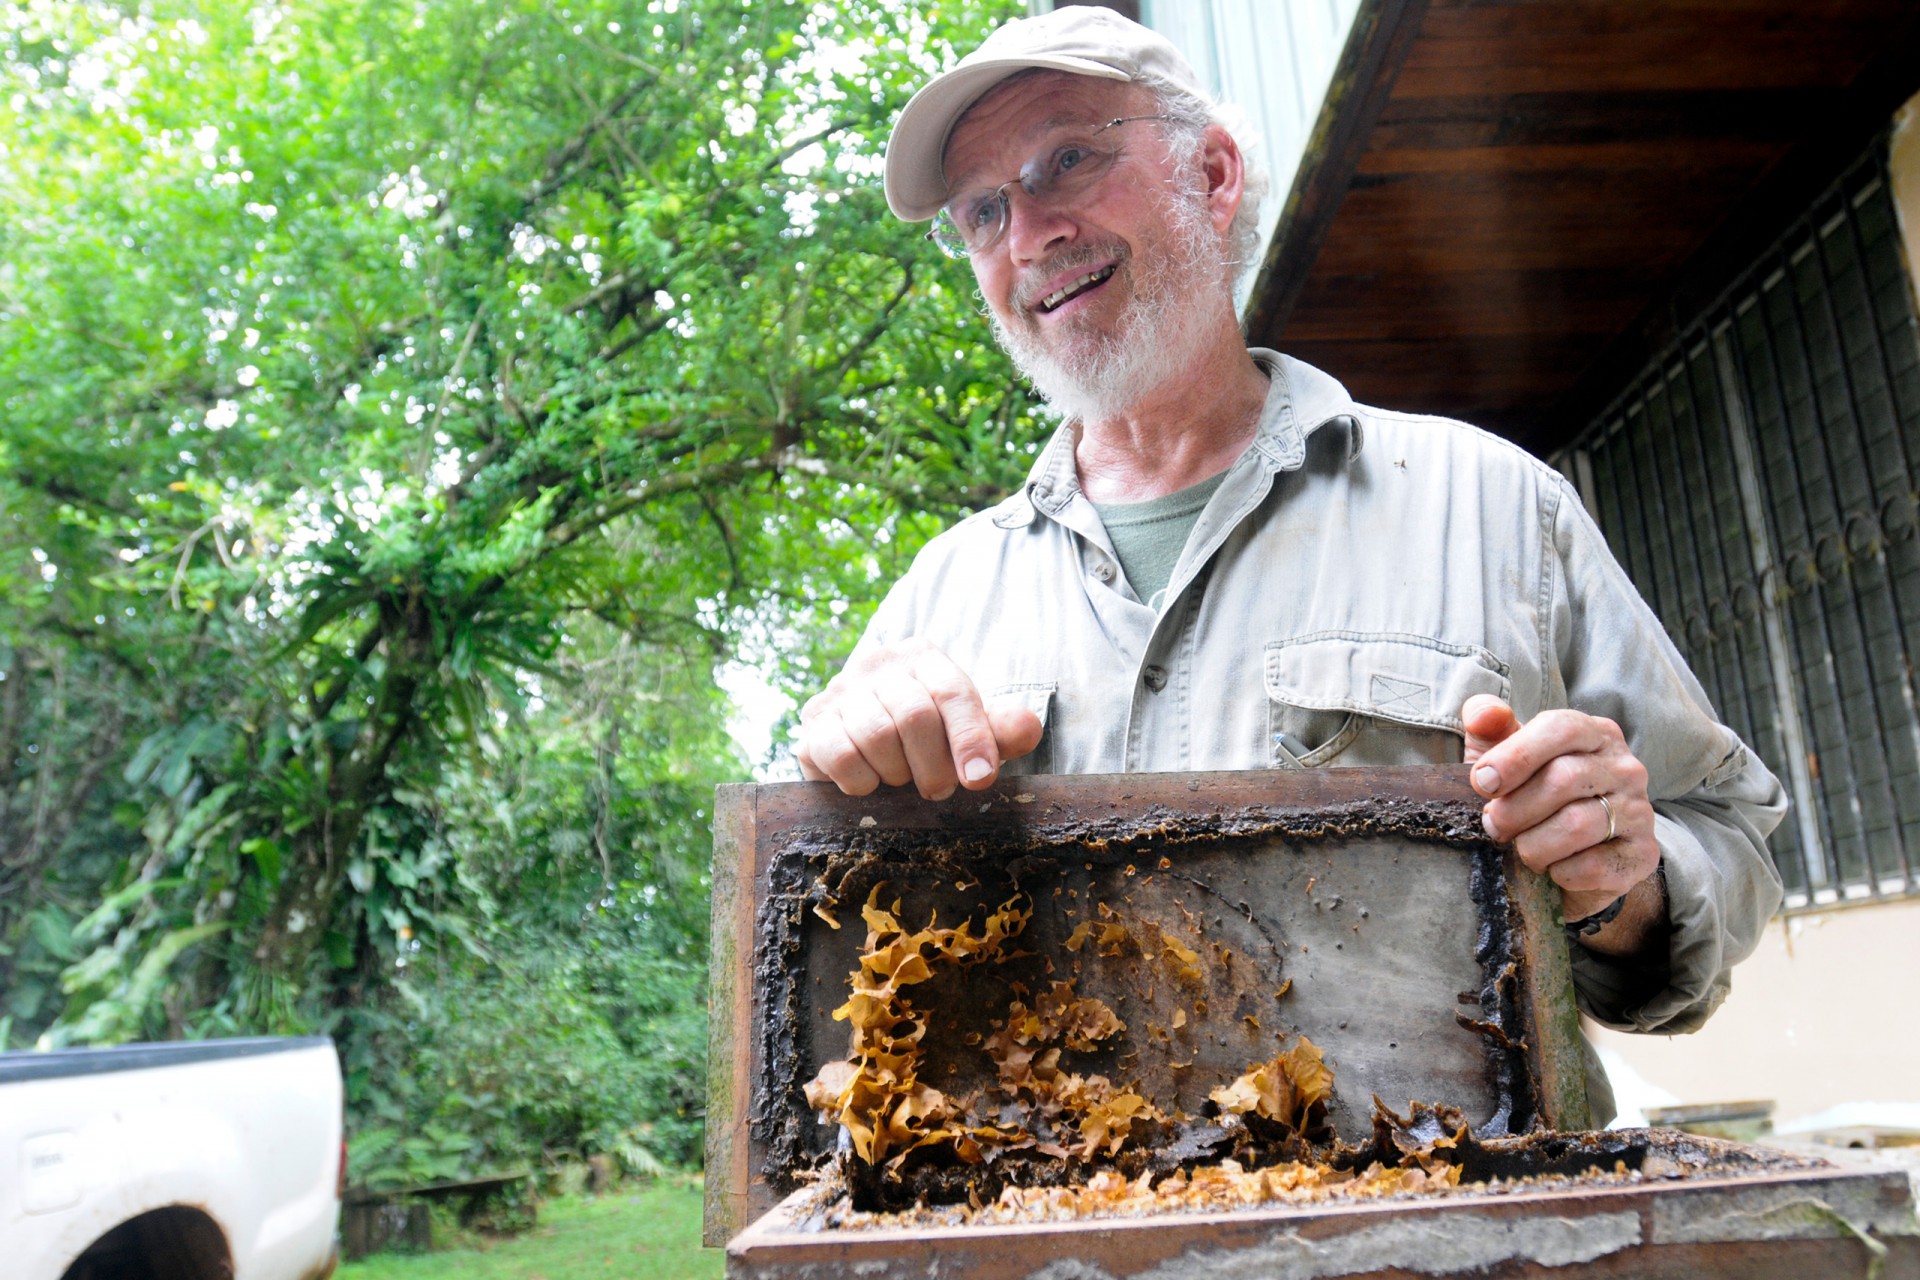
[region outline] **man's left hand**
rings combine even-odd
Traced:
[[[1488,695],[1475,695],[1464,705],[1465,751],[1474,789],[1487,799],[1482,818],[1490,837],[1511,844],[1527,867],[1551,877],[1563,889],[1563,916],[1572,921],[1601,911],[1624,894],[1628,899],[1620,915],[1597,933],[1579,940],[1591,950],[1620,956],[1637,952],[1665,922],[1666,903],[1655,873],[1660,858],[1645,766],[1635,757],[1615,722],[1569,709],[1545,711],[1523,725],[1508,704]]]

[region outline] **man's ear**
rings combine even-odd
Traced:
[[[1222,126],[1215,124],[1208,126],[1203,135],[1201,158],[1211,219],[1220,233],[1224,234],[1230,225],[1243,197],[1245,170],[1243,156],[1232,135]]]

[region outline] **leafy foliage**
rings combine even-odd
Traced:
[[[925,71],[1002,14],[993,6],[761,0],[308,0],[211,7],[178,0],[27,0],[0,13],[0,1003],[0,1044],[325,1030],[343,1041],[361,1170],[407,1181],[565,1151],[620,1151],[631,1164],[693,1158],[702,1090],[705,807],[713,782],[738,774],[712,672],[744,651],[798,687],[847,645],[878,590],[935,526],[1017,483],[1039,436],[1003,362],[982,347],[968,280],[885,215],[876,180],[884,125]]]

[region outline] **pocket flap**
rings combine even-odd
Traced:
[[[1468,696],[1484,692],[1510,701],[1509,667],[1488,651],[1409,633],[1321,632],[1271,643],[1266,647],[1265,683],[1269,698],[1296,706],[1328,711],[1345,710],[1398,722],[1464,732],[1459,712]]]
[[[1038,717],[1044,728],[1048,722],[1048,712],[1058,683],[1048,681],[1013,684],[994,687],[985,692],[982,699],[989,704],[1000,701],[1012,702],[1024,707]]]

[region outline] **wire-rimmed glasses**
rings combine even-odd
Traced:
[[[952,197],[937,215],[926,236],[951,258],[960,259],[989,250],[1002,237],[1011,218],[1006,189],[1018,184],[1031,199],[1051,209],[1091,189],[1111,167],[1119,152],[1117,144],[1104,144],[1098,136],[1118,126],[1138,121],[1173,119],[1165,114],[1112,118],[1083,135],[1056,140],[1022,166],[1017,177],[996,187],[970,190]]]

